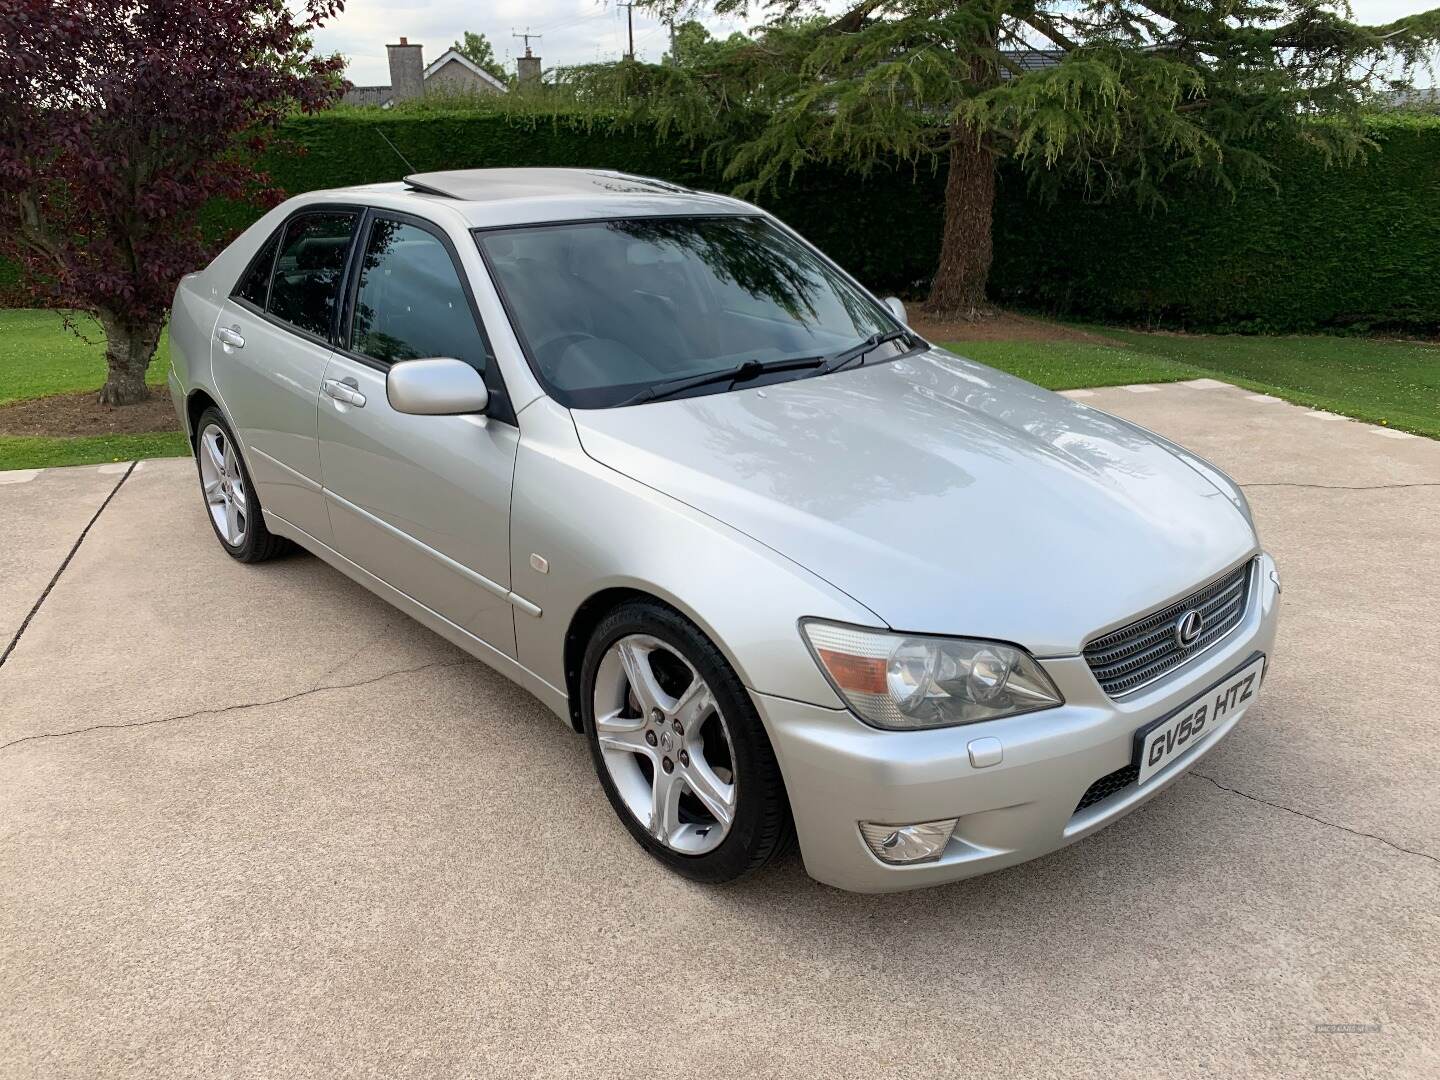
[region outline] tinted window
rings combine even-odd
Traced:
[[[279,241],[278,229],[267,241],[253,261],[245,276],[238,285],[234,294],[264,310],[266,303],[270,278]]]
[[[440,240],[422,228],[378,218],[373,222],[363,258],[351,336],[351,350],[386,363],[418,358],[449,357],[463,360],[483,371],[488,349],[475,321],[450,254]]]
[[[321,337],[329,337],[332,317],[356,216],[352,213],[314,213],[293,218],[286,227],[271,286],[268,309],[273,315],[301,329]]]
[[[807,248],[762,218],[647,218],[483,231],[476,234],[543,383],[563,405],[599,408],[620,403],[656,383],[726,370],[748,360],[780,361],[820,356],[851,347],[875,333],[897,328],[892,318]],[[901,354],[908,344],[879,349],[869,362]],[[724,382],[696,389],[697,393],[724,392]]]

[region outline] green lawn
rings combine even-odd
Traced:
[[[64,328],[60,313],[55,311],[26,309],[0,309],[0,404],[61,393],[99,388],[104,381],[105,367],[103,347],[104,334],[90,316],[75,316],[76,327],[89,343]],[[148,381],[156,385],[164,383],[169,370],[168,338],[162,335],[157,354],[147,374]]]
[[[1053,389],[1172,381],[1202,377],[1216,378],[1305,405],[1433,437],[1440,437],[1440,345],[1361,337],[1204,335],[1156,334],[1097,327],[1085,328],[1115,341],[1115,347],[1062,342],[1044,343],[979,341],[946,343],[947,348]]]
[[[1198,377],[1198,372],[1191,368],[1126,347],[1074,342],[1033,342],[984,340],[946,342],[945,347],[960,354],[1053,390],[1173,381]]]
[[[65,328],[58,311],[0,308],[0,404],[69,392],[98,389],[105,379],[103,333],[90,316],[76,316],[76,327],[88,342]],[[179,433],[91,436],[76,438],[0,436],[0,470],[103,463],[147,457],[183,455],[189,452],[184,437]],[[153,385],[163,384],[169,371],[168,337],[163,336],[146,378]]]
[[[107,463],[154,457],[187,456],[191,450],[182,432],[93,436],[66,438],[0,436],[0,470],[41,468],[59,466]]]

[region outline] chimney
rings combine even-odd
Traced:
[[[390,69],[392,100],[397,103],[419,99],[424,96],[424,71],[421,45],[409,43],[407,38],[401,37],[399,43],[386,45]]]
[[[516,59],[518,81],[522,84],[538,84],[541,79],[542,65],[541,58],[532,55],[528,45],[524,56]]]

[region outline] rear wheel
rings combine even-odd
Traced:
[[[599,625],[588,647],[582,671],[583,718],[597,772],[611,805],[636,840],[657,858],[686,877],[709,882],[728,881],[764,864],[787,845],[793,831],[782,780],[769,740],[749,695],[717,648],[688,620],[659,603],[635,602],[621,606]]]
[[[288,549],[288,541],[269,532],[264,523],[258,498],[255,494],[238,445],[226,421],[218,409],[212,407],[205,410],[197,422],[195,448],[199,477],[208,515],[216,535],[229,555],[242,562],[253,563],[270,559]]]

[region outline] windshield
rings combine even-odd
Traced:
[[[553,397],[568,407],[594,408],[618,405],[661,383],[726,370],[746,362],[766,363],[831,354],[899,326],[886,312],[803,245],[763,218],[734,216],[706,218],[644,218],[476,231],[476,236],[539,378]],[[751,379],[746,386],[810,374],[801,369]],[[730,385],[725,379],[684,391],[695,394],[722,392]],[[875,358],[897,355],[907,346],[888,342],[875,350]]]

